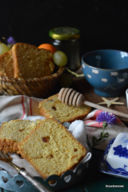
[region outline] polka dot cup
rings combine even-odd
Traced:
[[[103,50],[97,50],[89,52],[83,55],[81,60],[82,70],[85,76],[85,78],[94,89],[94,92],[98,95],[105,97],[113,97],[120,96],[124,94],[125,94],[125,90],[128,86],[128,52],[121,51],[119,50],[105,49]]]

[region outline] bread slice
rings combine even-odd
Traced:
[[[12,57],[11,50],[10,50],[5,53],[1,55],[0,56],[0,76],[8,76],[9,78],[13,77],[14,73],[13,66],[13,61]]]
[[[9,152],[18,152],[18,143],[19,143],[35,128],[36,124],[34,121],[24,120],[13,120],[6,122],[2,123],[1,127],[0,128],[0,150],[6,153]]]
[[[22,78],[26,79],[38,77],[40,78],[41,77],[46,76],[54,72],[55,65],[54,64],[52,58],[52,53],[47,50],[43,49],[39,49],[35,46],[30,44],[24,43],[17,43],[12,46],[11,50],[10,50],[0,56],[0,76],[6,76],[10,78]]]
[[[17,43],[13,45],[12,50],[12,54],[14,65],[14,78],[22,78],[27,79],[37,77],[42,77],[50,74],[53,73],[54,69],[54,64],[52,60],[52,54],[50,51],[43,49],[39,49],[35,46],[30,44],[24,43]]]
[[[27,136],[23,142],[19,144],[19,151],[22,157],[30,162],[30,163],[39,173],[43,178],[47,178],[49,176],[54,174],[59,175],[72,168],[84,157],[87,151],[86,150],[71,134],[64,126],[57,121],[53,119],[47,119],[43,120],[40,120],[40,122],[37,126],[37,128],[30,133],[31,134]]]
[[[90,111],[91,109],[90,107],[83,105],[85,106],[76,107],[67,105],[63,103],[59,100],[58,99],[58,94],[55,94],[55,95],[48,97],[50,98],[45,99],[40,102],[39,103],[39,107],[40,115],[42,115],[46,117],[47,118],[54,118],[62,123],[65,122],[72,122],[72,121],[77,119],[81,119],[87,115]]]

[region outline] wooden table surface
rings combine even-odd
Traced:
[[[76,90],[84,94],[86,100],[94,103],[98,104],[98,103],[103,101],[101,96],[100,96],[96,94],[95,93],[92,87],[88,84],[84,78],[75,78],[73,82],[72,87]],[[122,105],[116,105],[118,104],[114,105],[116,104],[110,106],[109,108],[112,109],[116,110],[120,112],[122,112],[128,114],[128,109],[126,104],[126,100],[125,91],[124,94],[121,96],[116,96],[119,97],[118,103],[119,102],[125,103]],[[122,120],[126,122],[128,122],[128,119],[124,118],[119,118]],[[106,107],[108,106],[106,105],[100,105]],[[106,98],[109,99],[113,99],[111,96],[110,98]]]

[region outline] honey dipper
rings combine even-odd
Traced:
[[[93,108],[99,109],[107,112],[112,113],[116,115],[124,118],[128,118],[128,114],[121,112],[120,112],[116,110],[110,109],[106,107],[104,107],[102,106],[89,101],[86,101],[84,95],[76,91],[71,88],[61,88],[58,94],[58,99],[64,103],[68,105],[77,106],[81,106],[83,104],[89,106]]]

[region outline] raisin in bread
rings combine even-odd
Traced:
[[[19,151],[22,157],[28,161],[39,173],[43,178],[47,178],[49,176],[54,174],[59,175],[72,168],[85,156],[87,152],[85,148],[78,142],[64,126],[54,119],[48,119],[42,120],[38,123],[37,128],[32,131],[25,139],[24,141],[19,144]]]

